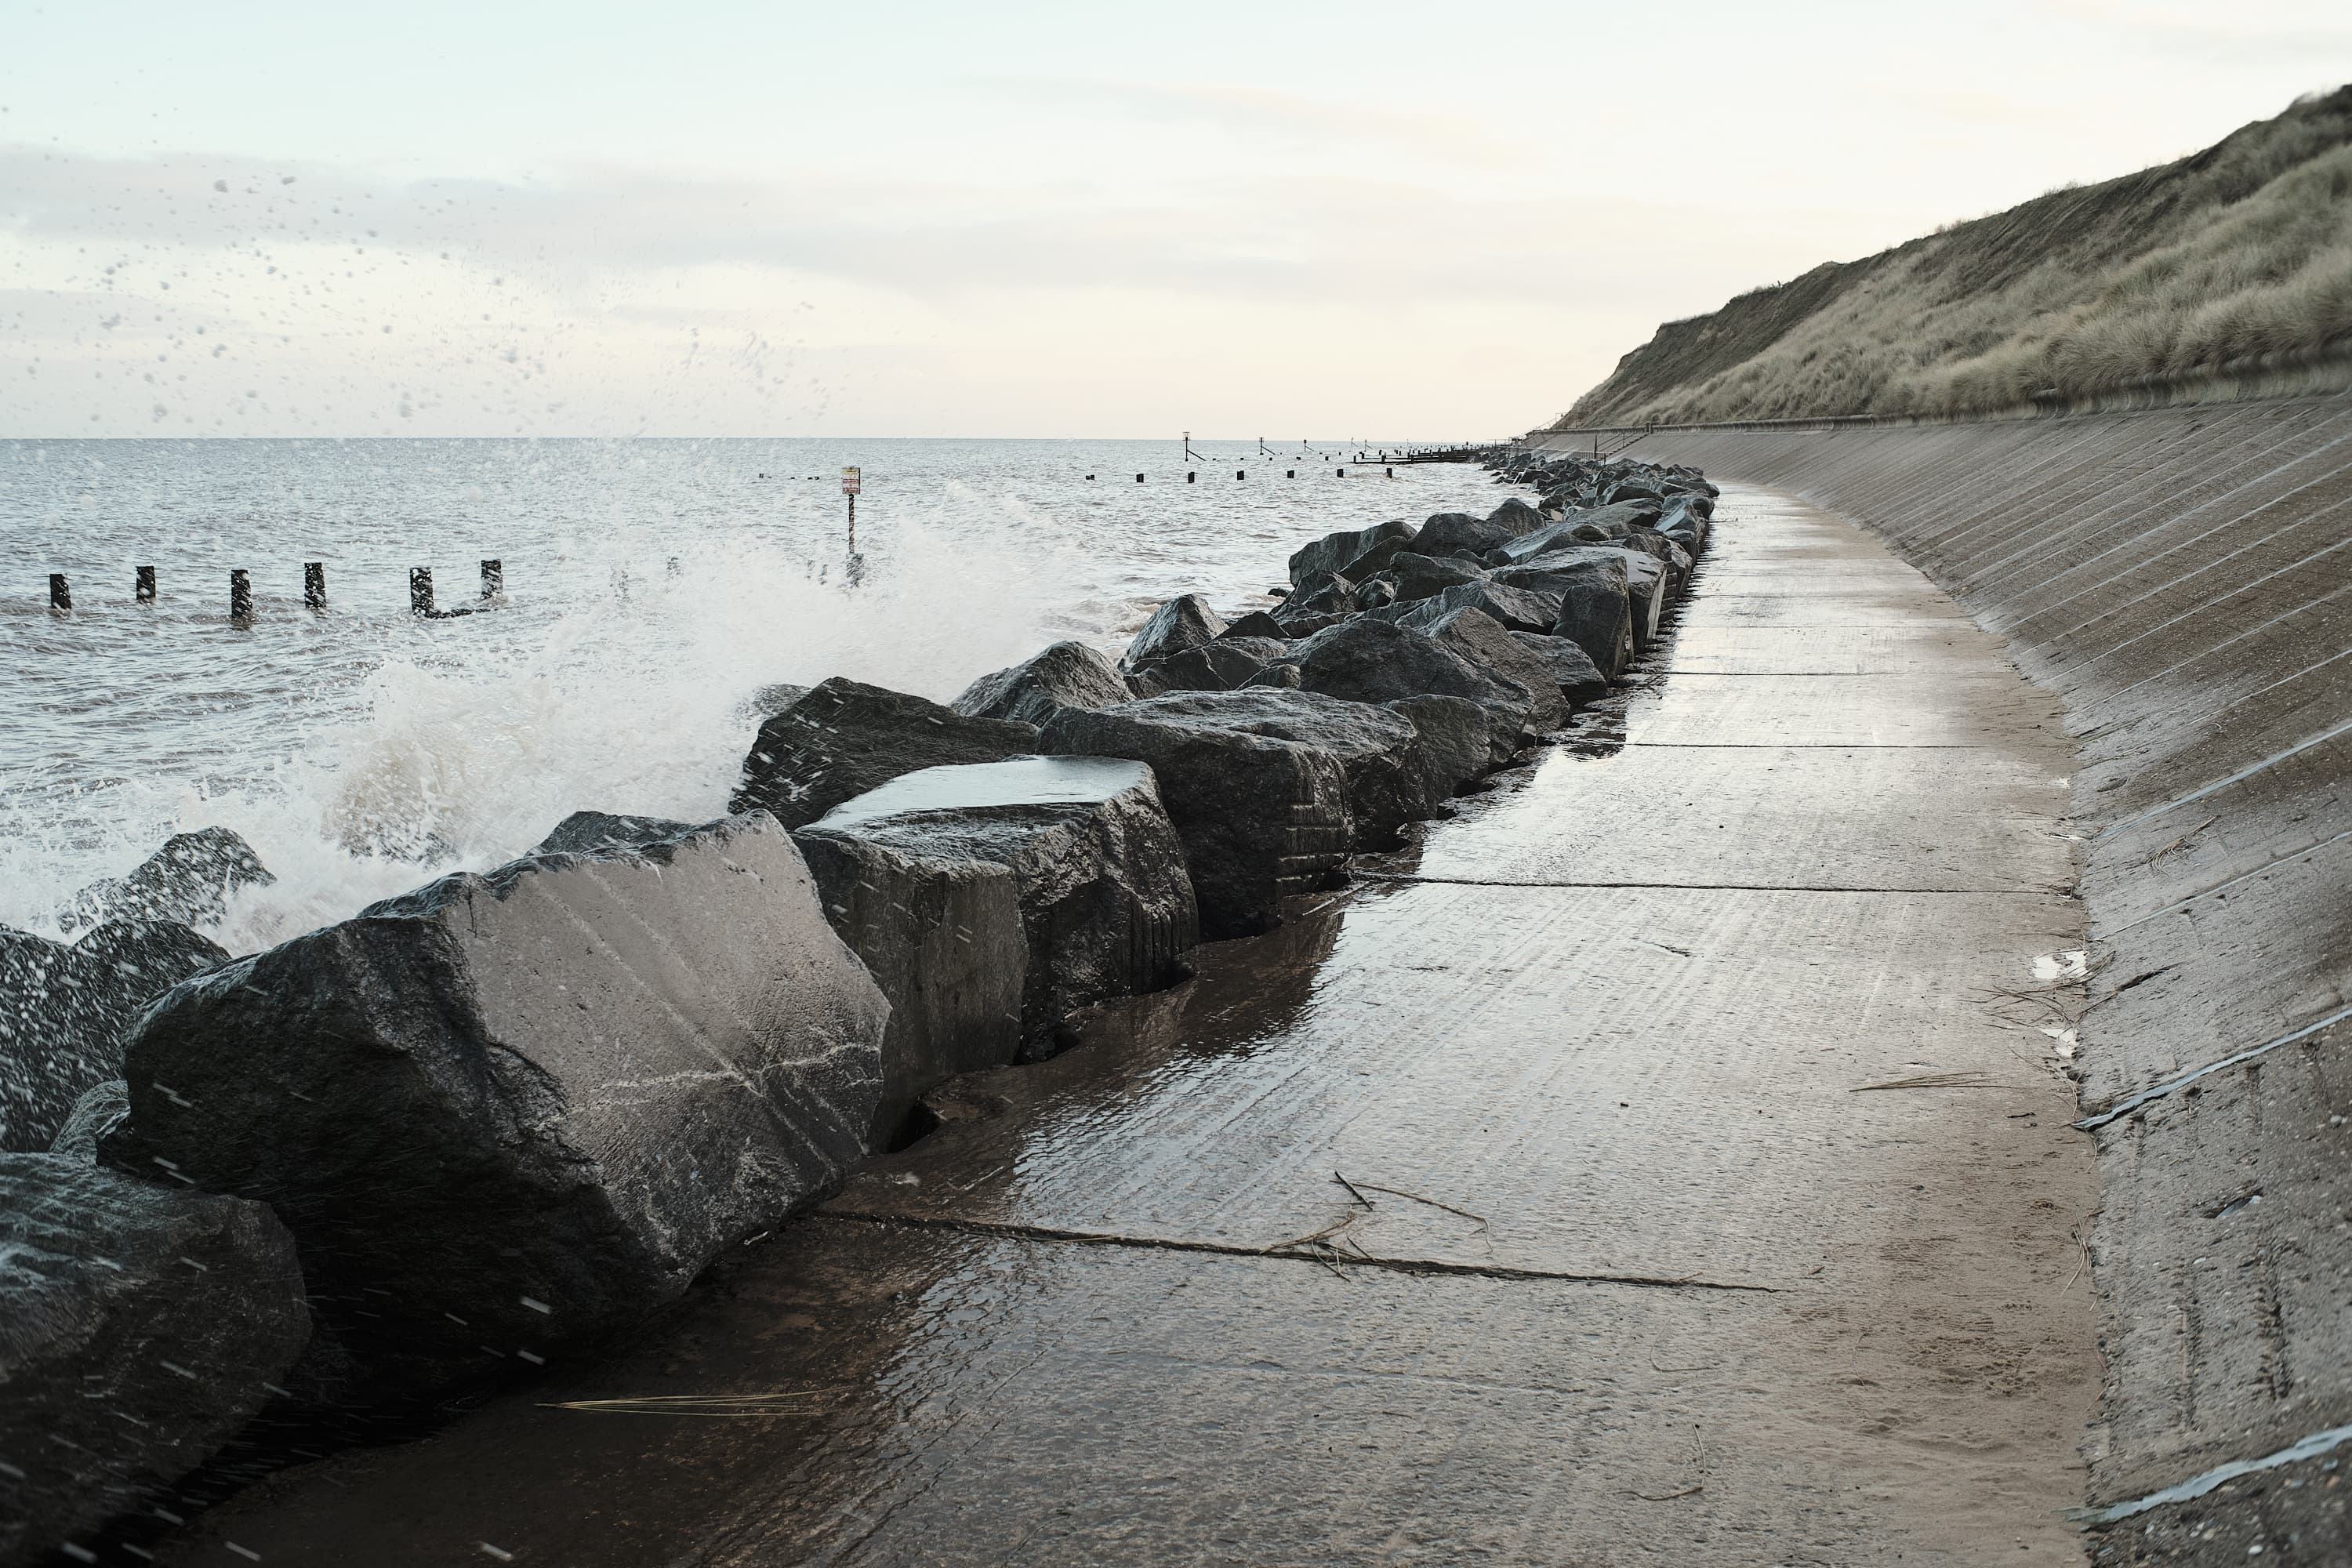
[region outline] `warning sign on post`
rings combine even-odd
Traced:
[[[841,482],[843,494],[855,497],[862,492],[862,469],[857,467],[844,467],[841,471]]]

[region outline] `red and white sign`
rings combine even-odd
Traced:
[[[862,492],[862,469],[857,467],[845,467],[841,471],[841,480],[843,494],[855,497]]]

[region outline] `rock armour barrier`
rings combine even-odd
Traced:
[[[2089,1258],[2103,1299],[2106,1422],[2086,1443],[2100,1561],[2245,1561],[2251,1549],[2294,1541],[2320,1558],[2345,1549],[2348,1528],[2333,1479],[2352,1419],[2352,400],[2340,396],[2020,422],[1807,431],[1701,430],[1658,434],[1644,456],[1702,465],[1712,477],[1775,487],[1859,520],[1922,568],[2007,645],[2023,672],[2063,699],[2080,755],[2073,805],[2093,941],[2076,1068],[2086,1130],[2099,1141],[2103,1196]],[[2235,1479],[2228,1467],[2299,1455]],[[1895,627],[1885,657],[1907,657]]]
[[[234,960],[184,927],[114,919],[70,945],[1,931],[0,1084],[28,1086],[0,1130],[34,1145],[5,1174],[55,1214],[81,1218],[18,1242],[0,1286],[70,1326],[97,1321],[99,1275],[23,1267],[31,1253],[147,1250],[226,1216],[241,1226],[209,1299],[168,1290],[150,1268],[113,1317],[245,1347],[196,1392],[128,1387],[121,1410],[170,1411],[173,1432],[118,1463],[72,1469],[36,1445],[33,1422],[0,1432],[0,1518],[37,1501],[40,1523],[0,1542],[1,1568],[169,1488],[252,1415],[257,1385],[304,1421],[342,1412],[417,1414],[482,1382],[601,1352],[681,1296],[724,1247],[766,1234],[840,1180],[860,1157],[948,1115],[924,1098],[957,1075],[1061,1050],[1076,1010],[1181,983],[1199,939],[1255,934],[1283,923],[1287,901],[1345,882],[1351,851],[1384,848],[1606,688],[1582,645],[1601,624],[1639,642],[1685,583],[1717,493],[1696,471],[1557,462],[1543,476],[1559,493],[1435,527],[1454,566],[1405,549],[1423,531],[1402,521],[1313,541],[1292,558],[1289,595],[1230,625],[1196,595],[1163,605],[1118,662],[1068,643],[977,681],[952,708],[844,679],[762,691],[732,816],[702,826],[583,810],[507,866],[448,877],[262,952]],[[92,891],[87,910],[206,920],[267,869],[218,830],[175,840],[147,868]],[[89,1368],[73,1334],[0,1335],[0,1384],[74,1392]],[[30,1027],[71,1002],[90,1013],[71,1058]],[[1422,603],[1508,568],[1546,584]],[[109,933],[152,930],[187,939],[159,957]]]

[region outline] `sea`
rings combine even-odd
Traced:
[[[78,889],[132,868],[173,833],[223,825],[247,839],[277,880],[239,893],[212,937],[235,953],[259,951],[444,874],[510,860],[577,808],[705,821],[722,813],[772,689],[844,676],[948,701],[975,678],[1068,637],[1116,653],[1159,603],[1195,591],[1230,615],[1267,605],[1291,551],[1320,533],[1455,510],[1489,510],[1507,491],[1475,465],[1358,462],[1387,444],[1124,441],[641,439],[0,440],[0,923],[51,936]],[[431,569],[437,608],[478,611],[425,619],[411,612],[411,572]],[[248,574],[250,620],[230,616],[230,572]],[[324,566],[327,606],[305,607],[305,563]],[[482,606],[480,563],[501,563],[503,596]],[[853,555],[842,469],[860,469]],[[50,608],[50,574],[67,576],[73,608]],[[133,596],[140,566],[155,568],[154,602]]]

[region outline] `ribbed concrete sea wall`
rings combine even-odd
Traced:
[[[2095,941],[2077,1063],[2083,1112],[2099,1143],[2104,1193],[2090,1259],[2103,1299],[2106,1427],[2090,1434],[2094,1503],[2108,1510],[2352,1423],[2352,398],[2337,396],[2036,420],[1837,430],[1694,430],[1650,437],[1637,455],[1700,464],[1711,477],[1777,487],[1864,523],[1924,570],[2005,641],[2021,670],[2063,697],[2079,753],[2072,827],[2083,838],[2083,892]],[[2344,1490],[2334,1486],[2348,1447],[2112,1521],[2101,1535],[2101,1560],[2244,1559],[2250,1544],[2345,1541]]]

